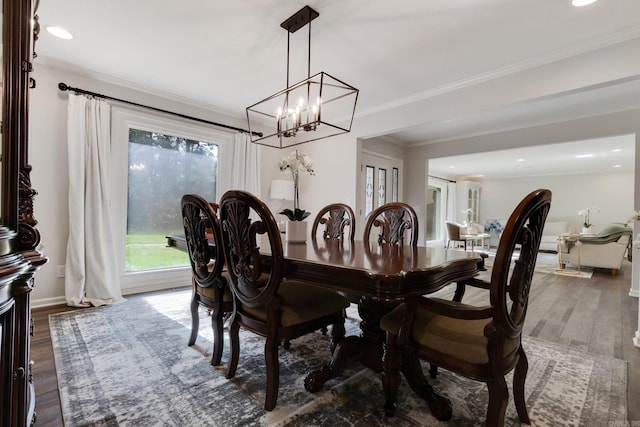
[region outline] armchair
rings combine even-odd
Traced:
[[[589,236],[570,234],[561,235],[558,244],[558,258],[560,265],[569,264],[599,268],[611,269],[611,275],[616,275],[622,264],[623,259],[630,245],[632,233],[632,229],[620,223],[611,223],[604,227],[600,232],[593,236]]]
[[[480,243],[482,249],[484,251],[485,241],[488,247],[489,245],[490,234],[484,232],[484,228],[481,224],[473,223],[468,226],[461,225],[454,222],[446,221],[445,224],[447,229],[448,237],[446,248],[450,248],[451,242],[463,242],[465,251],[467,250],[467,244],[471,242],[471,249],[473,252],[475,244]]]

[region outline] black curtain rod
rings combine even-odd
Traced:
[[[446,181],[451,183],[455,183],[457,181],[453,180],[452,180],[431,175],[428,175],[429,178],[440,179],[438,180]]]
[[[82,89],[69,86],[67,84],[60,82],[57,87],[62,91],[72,91],[78,93],[115,101],[160,112],[203,123],[215,126],[238,131],[245,133],[249,133],[248,130],[198,118],[154,107],[133,102],[97,93]],[[264,135],[260,132],[251,132],[251,134],[261,137]]]

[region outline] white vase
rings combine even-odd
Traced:
[[[291,243],[302,243],[306,242],[307,236],[307,221],[287,221],[286,226],[286,240]]]

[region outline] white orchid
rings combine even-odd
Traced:
[[[299,173],[304,172],[314,176],[313,163],[309,155],[295,150],[287,157],[282,159],[278,165],[280,170],[284,172],[290,172],[292,175],[294,183],[294,209],[285,209],[279,213],[287,216],[290,221],[302,221],[310,215],[310,212],[303,210],[299,208],[299,194],[298,190],[299,182]]]
[[[583,225],[586,229],[587,228],[591,227],[590,219],[590,215],[592,211],[595,213],[600,212],[600,209],[594,206],[590,207],[588,207],[578,211],[578,215],[580,215],[583,219]]]
[[[313,169],[313,163],[309,155],[295,150],[287,157],[282,159],[279,163],[279,167],[281,171],[290,171],[292,174],[296,172],[306,172],[310,174],[310,175],[314,175],[315,173]]]
[[[461,211],[464,215],[465,214],[466,221],[469,225],[472,221],[472,215],[474,211],[472,208],[466,208],[468,209],[464,209]]]

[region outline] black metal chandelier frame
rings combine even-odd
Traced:
[[[323,71],[312,76],[310,71],[311,57],[311,21],[318,17],[319,13],[307,5],[280,24],[287,32],[287,61],[286,88],[246,108],[248,124],[252,142],[278,148],[289,147],[312,141],[350,132],[353,121],[359,90]],[[309,26],[308,39],[307,78],[290,86],[290,35],[306,25]],[[266,123],[266,128],[261,128],[262,136],[258,135],[258,128]]]

